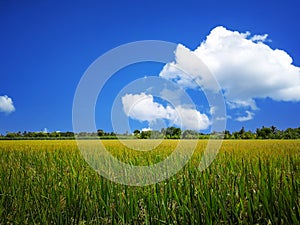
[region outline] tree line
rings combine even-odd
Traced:
[[[222,138],[227,139],[300,139],[300,127],[296,128],[288,128],[284,130],[279,130],[274,126],[257,128],[255,132],[250,131],[246,131],[243,126],[239,131],[231,132],[227,130],[220,132],[213,132],[209,134],[200,133],[196,131],[192,130],[181,130],[180,128],[172,126],[173,127],[162,128],[160,131],[156,130],[152,130],[144,131],[136,130],[131,134],[127,132],[124,134],[117,134],[113,132],[105,132],[104,130],[100,129],[95,132],[84,132],[76,133],[68,131],[66,132],[26,132],[28,131],[20,132],[8,132],[4,135],[0,134],[0,139],[12,140],[23,139],[41,139],[39,140],[48,139],[78,139],[146,139],[207,139],[211,138],[220,139]]]
[[[224,134],[224,139],[299,139],[300,137],[300,127],[296,128],[288,128],[284,130],[280,130],[275,127],[276,126],[266,127],[262,126],[262,128],[258,128],[257,127],[256,132],[246,131],[245,130],[243,126],[240,131],[235,132],[231,133],[229,131],[225,131]]]

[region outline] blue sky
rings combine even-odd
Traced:
[[[72,107],[75,90],[83,74],[93,61],[109,50],[125,43],[142,40],[162,40],[180,44],[193,51],[203,42],[214,28],[222,26],[228,31],[237,31],[241,34],[250,32],[249,40],[255,34],[261,35],[268,34],[267,39],[263,43],[274,49],[284,50],[293,60],[292,66],[300,67],[300,34],[297,21],[300,20],[298,1],[281,1],[277,3],[269,3],[262,1],[243,2],[239,1],[56,1],[33,1],[0,1],[0,63],[1,67],[0,80],[0,133],[4,134],[8,131],[22,131],[26,130],[39,131],[46,128],[50,131],[63,130],[72,130]],[[227,122],[227,130],[238,130],[243,126],[247,129],[254,129],[263,125],[267,126],[274,125],[281,129],[300,126],[300,119],[299,115],[300,105],[297,95],[299,86],[295,86],[294,96],[277,96],[274,90],[264,97],[254,98],[257,109],[251,106],[232,108],[227,105],[230,118]],[[145,63],[140,65],[134,65],[118,72],[106,85],[96,107],[96,121],[98,127],[108,131],[112,131],[111,118],[111,107],[119,91],[130,82],[145,76],[160,74],[165,65],[157,63]],[[148,121],[140,122],[131,117],[130,122],[132,129],[136,128],[140,129],[149,126]],[[234,90],[234,80],[227,79],[233,83],[223,82],[229,90]],[[200,112],[208,115],[208,109],[202,109],[201,102],[196,104]],[[237,121],[237,117],[245,117],[249,116],[254,117],[246,121]],[[189,89],[193,99],[197,97],[195,90]],[[277,82],[282,83],[280,78],[273,80],[276,87]],[[295,74],[295,85],[300,74]],[[253,93],[258,92],[253,86]],[[262,84],[258,79],[257,84]]]

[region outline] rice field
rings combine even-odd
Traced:
[[[223,141],[221,149],[213,163],[204,171],[199,171],[198,166],[205,147],[208,141],[200,140],[190,161],[175,175],[164,181],[146,186],[128,186],[115,183],[99,175],[86,162],[78,149],[75,141],[0,141],[0,224],[300,224],[300,140],[265,140]],[[164,141],[153,150],[145,152],[128,150],[121,142],[114,140],[107,140],[102,142],[113,156],[124,162],[136,165],[147,165],[159,162],[169,156],[179,142],[175,140]],[[143,141],[137,140],[135,145],[145,147],[153,145],[152,141]],[[82,141],[92,146],[95,141]]]

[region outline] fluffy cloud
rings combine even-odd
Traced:
[[[175,117],[175,119],[173,122],[173,123],[186,129],[197,130],[201,130],[206,129],[209,127],[210,123],[209,119],[206,114],[202,114],[198,111],[194,109],[185,108],[181,106],[177,106],[175,109],[175,110],[174,114],[177,113],[181,116],[179,117]]]
[[[253,119],[254,115],[254,113],[247,110],[246,109],[246,114],[248,115],[244,116],[241,116],[236,118],[237,121],[242,122],[247,121]]]
[[[231,31],[221,26],[213,29],[207,37],[195,51],[186,50],[184,46],[178,45],[176,52],[176,60],[166,65],[159,75],[162,77],[174,81],[186,88],[197,88],[196,81],[203,89],[215,89],[211,85],[210,78],[203,73],[203,65],[195,62],[194,55],[198,56],[215,76],[221,87],[224,93],[225,100],[230,108],[244,108],[248,110],[247,115],[247,119],[252,119],[254,114],[249,110],[257,110],[255,99],[264,98],[268,97],[274,100],[281,101],[300,101],[300,68],[293,65],[293,60],[285,51],[271,48],[266,44],[268,34],[251,36],[249,32],[243,33],[236,31]],[[245,121],[242,116],[238,121]],[[182,70],[187,72],[183,74]]]
[[[8,114],[13,112],[14,110],[15,112],[15,107],[14,107],[12,99],[5,95],[4,96],[0,96],[0,112],[3,112]]]
[[[163,69],[160,73],[160,77],[176,82],[180,87],[185,88],[197,88],[199,84],[203,89],[218,90],[218,87],[216,87],[212,76],[208,76],[210,73],[206,65],[197,57],[195,57],[195,54],[183,45],[179,44],[177,47],[175,54],[175,62],[172,62],[165,65]]]
[[[156,120],[164,118],[165,119],[174,119],[173,108],[169,106],[165,107],[162,105],[158,103],[154,102],[153,96],[152,95],[148,95],[144,93],[140,93],[142,94],[127,94],[124,96],[122,98],[123,109],[126,115],[137,120],[142,121],[154,122]]]
[[[122,97],[122,101],[123,109],[126,115],[133,119],[138,120],[142,122],[145,121],[149,122],[149,124],[153,123],[157,120],[165,119],[170,121],[171,123],[186,129],[200,130],[209,128],[210,123],[209,119],[206,114],[202,114],[197,110],[179,105],[175,107],[167,106],[166,107],[159,103],[155,102],[153,96],[143,93],[138,94],[127,94]]]

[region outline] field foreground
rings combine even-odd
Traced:
[[[260,141],[256,140],[242,141],[223,141],[222,148],[213,163],[204,171],[199,171],[198,166],[207,141],[199,141],[195,152],[188,164],[175,175],[168,179],[159,183],[142,187],[117,184],[102,177],[98,174],[85,162],[78,149],[75,141],[0,141],[0,224],[300,224],[300,140],[268,140]],[[117,141],[102,141],[107,149],[119,160],[132,165],[149,165],[163,160],[170,155],[179,141],[164,141],[154,150],[145,152],[129,150]],[[152,145],[151,141],[142,141],[138,140],[134,144],[147,146]],[[94,141],[86,141],[88,145],[92,145]]]

